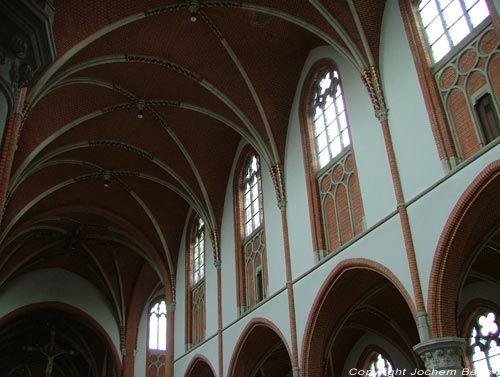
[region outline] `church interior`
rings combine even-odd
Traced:
[[[286,377],[499,376],[500,365],[500,0],[85,0],[0,0],[0,377]]]

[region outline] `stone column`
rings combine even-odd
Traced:
[[[444,338],[435,338],[418,344],[413,348],[420,356],[424,363],[428,372],[426,375],[433,376],[461,376],[464,370],[463,357],[466,344],[464,338],[452,337],[446,337]]]

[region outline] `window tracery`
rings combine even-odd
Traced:
[[[247,160],[243,174],[242,187],[245,241],[243,245],[245,277],[246,293],[246,306],[251,307],[263,300],[266,295],[266,285],[264,275],[265,266],[264,261],[266,248],[265,243],[264,230],[262,226],[263,220],[262,192],[260,168],[260,162],[256,154],[251,154]]]
[[[337,68],[332,62],[324,60],[317,63],[317,68],[313,68],[309,76],[310,83],[306,94],[307,102],[302,104],[307,110],[302,133],[305,147],[306,168],[310,181],[308,189],[311,198],[313,231],[316,236],[316,243],[318,260],[337,249],[362,231],[363,209],[349,127],[348,120],[340,74]],[[307,166],[309,159],[311,166]]]
[[[205,303],[205,232],[205,225],[202,219],[198,216],[194,215],[190,223],[191,224],[187,241],[186,260],[186,349],[190,349],[192,346],[202,342],[205,338],[205,322],[206,318]]]
[[[148,348],[151,350],[157,350],[162,351],[166,350],[167,336],[167,312],[165,300],[161,300],[154,303],[149,312],[149,325]]]
[[[250,147],[242,153],[237,170],[239,174],[235,175],[235,197],[237,250],[237,270],[239,286],[238,291],[238,300],[239,312],[242,313],[267,297],[266,245],[264,223],[262,184],[260,158]]]
[[[477,373],[476,375],[480,377],[488,377],[500,374],[500,324],[498,314],[492,311],[487,311],[479,314],[475,317],[472,324],[468,335],[469,355],[472,367]]]
[[[204,278],[205,256],[205,240],[204,235],[205,229],[204,222],[199,217],[195,226],[193,240],[193,278],[194,285]]]
[[[342,89],[339,83],[339,75],[337,70],[331,69],[325,69],[319,76],[313,89],[312,102],[312,118],[317,160],[320,168],[324,167],[337,156],[350,144],[350,140],[348,126]]]
[[[252,155],[248,160],[243,177],[242,187],[243,189],[243,202],[245,238],[249,236],[262,224],[263,217],[262,204],[262,195],[259,160],[256,155]]]

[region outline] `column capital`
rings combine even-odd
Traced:
[[[416,351],[424,362],[427,369],[432,371],[449,370],[463,370],[463,362],[462,358],[466,343],[463,338],[453,337],[445,337],[443,338],[435,338],[420,343],[413,347],[414,351]]]
[[[170,310],[170,312],[175,312],[176,308],[176,302],[171,302],[169,306]]]
[[[214,266],[217,270],[221,268],[221,257],[220,252],[219,235],[217,230],[212,230],[210,233],[210,237],[213,248],[214,260]]]
[[[52,30],[52,22],[54,15],[54,8],[49,0],[42,9],[38,2],[31,0],[0,0],[0,6],[2,10],[0,14],[0,60],[0,89],[7,98],[9,107],[8,112],[10,116],[14,102],[14,97],[17,90],[30,84],[33,78],[54,60],[56,53]]]
[[[286,209],[287,203],[283,173],[281,165],[278,163],[271,167],[270,171],[274,186],[277,198],[277,204],[280,211],[284,212]]]

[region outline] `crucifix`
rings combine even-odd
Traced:
[[[50,342],[42,346],[27,346],[24,348],[28,351],[34,351],[39,352],[47,358],[47,362],[45,376],[48,377],[52,377],[52,373],[54,364],[54,359],[64,354],[74,355],[76,352],[73,350],[69,350],[61,349],[55,342],[56,331],[53,326],[50,331]]]

